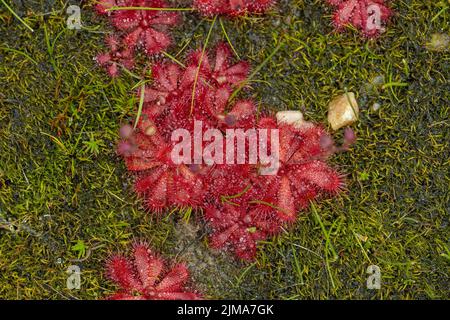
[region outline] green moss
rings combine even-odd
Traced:
[[[93,58],[103,47],[103,33],[111,30],[105,20],[93,15],[88,6],[82,9],[83,31],[68,30],[65,24],[66,16],[63,1],[49,2],[35,0],[25,8],[14,3],[11,7],[36,31],[32,32],[5,9],[1,8],[0,82],[0,298],[26,299],[47,298],[101,298],[115,288],[103,275],[103,262],[111,252],[127,249],[135,238],[144,238],[167,256],[188,261],[198,285],[208,295],[219,298],[354,298],[373,299],[450,298],[449,175],[449,52],[430,52],[425,48],[434,33],[450,34],[448,2],[395,1],[396,14],[387,32],[377,40],[367,41],[354,31],[343,34],[333,34],[330,21],[331,10],[320,1],[285,1],[266,18],[247,18],[223,22],[223,26],[237,53],[258,68],[280,43],[282,47],[252,79],[252,90],[244,89],[239,96],[251,96],[261,102],[261,110],[297,109],[304,111],[307,118],[326,124],[327,104],[334,95],[349,91],[357,92],[361,110],[360,121],[354,126],[359,141],[350,153],[337,155],[333,161],[348,178],[347,192],[331,200],[318,201],[311,212],[304,212],[293,230],[262,244],[256,262],[247,265],[234,261],[231,256],[215,253],[208,249],[203,228],[195,229],[196,215],[190,216],[191,224],[186,226],[178,213],[166,219],[157,219],[146,213],[132,189],[133,182],[115,151],[118,128],[135,117],[136,101],[130,90],[138,81],[128,74],[113,82],[95,65]],[[176,45],[168,52],[181,61],[188,51],[203,43],[212,22],[184,12],[184,23],[173,32]],[[371,263],[381,267],[382,287],[379,291],[366,289],[366,269]],[[72,263],[82,267],[81,291],[66,290],[67,269]],[[216,23],[209,44],[226,39],[220,23]],[[86,246],[84,255],[72,248],[81,242]],[[382,106],[376,112],[370,108],[375,102]],[[187,7],[190,1],[178,1],[179,6]],[[373,83],[383,77],[383,84]]]

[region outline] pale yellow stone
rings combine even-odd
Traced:
[[[278,123],[281,123],[294,124],[294,123],[303,121],[304,118],[302,112],[298,111],[279,111],[281,112],[277,112],[276,116]]]
[[[283,111],[277,112],[276,116],[278,124],[283,123],[292,125],[296,128],[299,129],[303,128],[308,127],[311,125],[309,122],[305,121],[302,112],[289,110],[290,111]]]
[[[157,130],[155,126],[153,125],[148,126],[145,130],[145,134],[148,136],[153,136],[156,132]]]
[[[430,41],[426,44],[427,49],[431,51],[449,51],[450,49],[450,37],[448,34],[434,33],[436,34],[432,34]]]
[[[354,92],[349,92],[347,93],[336,97],[329,103],[328,114],[328,121],[331,126],[333,130],[337,130],[341,128],[349,125],[357,121],[359,113],[359,108]]]

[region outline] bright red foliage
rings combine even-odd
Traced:
[[[276,217],[271,222],[269,215],[261,214],[258,209],[242,203],[238,205],[225,204],[220,206],[214,206],[208,207],[205,211],[205,217],[210,224],[213,230],[210,241],[211,247],[217,249],[229,247],[233,250],[238,257],[244,260],[250,260],[255,257],[257,248],[257,241],[265,239],[269,233],[269,228],[278,223]]]
[[[120,287],[119,291],[106,299],[113,300],[197,300],[202,298],[198,293],[186,291],[184,287],[189,277],[189,273],[186,267],[182,264],[177,265],[169,270],[166,270],[164,261],[150,250],[147,244],[141,243],[136,243],[133,248],[133,256],[131,260],[119,255],[111,257],[106,265],[107,272],[107,276]]]
[[[268,10],[277,0],[194,0],[194,6],[202,15],[207,16],[222,15],[237,16],[256,13],[262,13]]]
[[[256,107],[251,101],[238,101],[227,114],[225,110],[233,90],[246,80],[249,70],[249,64],[242,61],[236,64],[231,63],[232,56],[229,47],[224,44],[219,44],[215,51],[215,56],[212,61],[208,52],[201,58],[202,50],[197,50],[189,56],[185,69],[173,63],[159,63],[154,65],[152,71],[154,78],[153,86],[145,88],[145,109],[150,118],[154,121],[162,136],[169,140],[173,130],[178,128],[193,129],[193,120],[201,120],[209,127],[230,126],[234,127],[255,124],[249,116],[254,114]],[[202,60],[202,64],[199,69],[199,61]],[[192,97],[194,93],[194,104],[192,104]]]
[[[171,39],[167,32],[168,28],[178,23],[178,14],[174,12],[170,12],[162,10],[132,10],[124,8],[127,7],[167,8],[165,0],[101,0],[95,6],[96,12],[101,15],[108,15],[112,23],[120,33],[120,37],[117,35],[112,36],[115,42],[114,47],[110,45],[111,52],[99,56],[97,59],[100,65],[107,65],[108,74],[113,77],[118,76],[117,60],[119,60],[128,68],[127,64],[133,64],[135,49],[139,47],[148,55],[155,55],[166,49],[171,43]],[[121,7],[125,9],[108,11],[107,10],[113,7]],[[118,51],[116,47],[123,47],[123,51]]]
[[[323,194],[333,194],[339,191],[343,184],[341,176],[327,165],[326,160],[331,154],[348,149],[355,139],[351,132],[346,132],[346,139],[342,148],[335,147],[332,139],[322,127],[311,124],[300,128],[278,122],[274,117],[264,117],[257,121],[256,117],[257,111],[256,104],[250,100],[242,100],[230,105],[229,99],[234,88],[246,82],[249,68],[246,62],[232,63],[231,51],[227,45],[221,44],[216,47],[214,60],[209,52],[201,59],[201,50],[196,51],[189,56],[185,67],[166,62],[154,64],[152,72],[154,79],[152,87],[146,87],[143,111],[135,131],[125,126],[121,132],[123,140],[119,146],[119,151],[124,157],[129,170],[137,172],[136,190],[143,196],[149,209],[158,212],[170,207],[187,207],[202,208],[206,219],[211,227],[211,246],[215,248],[231,248],[239,258],[246,260],[254,258],[258,241],[280,232],[282,225],[296,221],[297,213],[306,208],[311,200]],[[278,129],[280,145],[280,168],[271,175],[260,176],[262,165],[238,164],[232,165],[207,163],[187,165],[174,163],[170,155],[175,143],[170,138],[175,129],[185,129],[193,137],[195,120],[203,121],[203,134],[207,128],[216,128],[222,131],[229,128],[252,129]],[[202,140],[202,149],[207,144]]]
[[[327,0],[329,4],[336,7],[336,10],[333,17],[333,21],[336,28],[339,31],[343,30],[345,26],[350,24],[362,31],[363,34],[368,37],[377,37],[384,29],[383,25],[385,24],[392,14],[390,8],[385,4],[386,0]]]
[[[183,164],[178,165],[173,163],[170,157],[172,146],[167,142],[158,134],[156,126],[149,118],[147,114],[143,114],[142,120],[140,121],[137,132],[127,139],[121,142],[119,149],[125,158],[127,166],[130,171],[138,172],[138,177],[135,188],[137,192],[145,197],[148,208],[155,212],[160,212],[165,208],[174,206],[177,207],[198,207],[202,202],[204,197],[203,186],[203,180],[187,166]],[[123,145],[128,146],[124,149]]]
[[[200,49],[191,54],[189,58],[189,66],[194,67],[196,70],[202,60],[201,71],[201,76],[204,78],[213,80],[214,84],[218,86],[235,86],[246,80],[249,72],[249,65],[246,61],[241,61],[234,65],[231,63],[232,53],[230,48],[226,43],[222,43],[216,46],[215,59],[211,60],[208,54],[201,59],[202,54],[202,50]]]
[[[269,115],[258,120],[258,108],[253,100],[230,101],[234,90],[243,88],[247,83],[250,66],[246,61],[234,61],[232,51],[228,45],[221,43],[212,51],[200,48],[189,54],[185,63],[155,62],[152,66],[152,84],[144,88],[144,102],[136,129],[127,124],[121,128],[118,152],[125,160],[128,170],[136,174],[135,191],[144,198],[147,209],[159,214],[172,207],[189,207],[200,209],[210,228],[210,243],[213,248],[229,248],[242,260],[252,260],[256,254],[258,241],[280,233],[283,227],[295,221],[299,212],[307,207],[310,201],[323,194],[333,194],[341,190],[343,184],[342,177],[326,163],[327,158],[337,152],[348,150],[356,138],[352,130],[346,130],[343,146],[337,147],[322,127],[311,124],[301,127],[280,123]],[[97,56],[96,61],[113,77],[118,76],[120,67],[133,68],[136,49],[141,47],[147,55],[158,54],[170,45],[171,40],[165,31],[178,23],[178,14],[165,10],[142,10],[128,7],[167,8],[165,0],[99,0],[95,7],[98,14],[107,15],[117,32],[106,39],[110,51]],[[203,151],[215,137],[205,141],[206,129],[216,129],[215,133],[222,136],[230,129],[259,129],[278,129],[280,144],[279,153],[280,167],[271,175],[262,175],[263,163],[248,164],[249,155],[245,156],[245,164],[226,164],[225,154],[221,162],[208,161],[200,154],[200,162],[180,163],[172,159],[172,152],[178,141],[172,141],[173,131],[181,129],[195,139],[192,144],[199,144]],[[196,299],[198,295],[184,291],[182,287],[188,276],[187,269],[179,264],[162,279],[163,261],[152,253],[144,243],[134,246],[134,261],[119,256],[113,257],[108,263],[108,274],[122,289],[109,299]],[[277,0],[194,0],[194,8],[205,16],[222,15],[235,16],[266,12]],[[371,4],[380,4],[383,23],[391,14],[381,0],[327,0],[339,8],[334,20],[339,29],[350,22],[363,30],[369,17],[363,15]],[[231,148],[238,154],[237,140],[229,144],[224,137],[223,150]],[[204,140],[197,142],[194,136],[200,120]],[[187,156],[191,159],[196,157],[195,146]],[[364,30],[367,36],[378,34]],[[117,6],[123,10],[107,10]]]
[[[97,63],[105,68],[111,77],[117,77],[120,73],[120,65],[130,70],[134,68],[134,60],[133,51],[129,48],[121,48],[121,44],[119,38],[115,36],[108,36],[105,41],[110,48],[110,52],[99,54],[96,58]]]
[[[113,25],[118,29],[126,32],[124,39],[124,43],[131,48],[138,46],[142,46],[146,54],[151,55],[158,53],[165,49],[170,45],[171,41],[170,37],[164,31],[169,27],[177,24],[178,17],[177,13],[173,12],[149,10],[118,10],[111,16]],[[164,0],[128,0],[125,5],[131,7],[139,7],[162,8],[168,7]]]
[[[276,174],[258,178],[255,183],[261,191],[265,198],[264,202],[268,202],[273,204],[277,210],[279,218],[285,221],[295,221],[297,213],[308,205],[310,200],[314,199],[319,193],[335,193],[339,191],[342,185],[342,181],[341,176],[327,165],[325,161],[329,155],[328,150],[322,147],[321,142],[324,138],[331,139],[320,126],[309,126],[299,129],[287,124],[277,124],[276,120],[272,118],[264,118],[259,121],[259,128],[278,128],[279,132],[280,148],[279,152],[280,166]]]

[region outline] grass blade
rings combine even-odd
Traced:
[[[22,18],[17,15],[14,11],[4,0],[0,0],[1,2],[11,13],[15,17],[26,27],[32,32],[34,32],[34,31]]]

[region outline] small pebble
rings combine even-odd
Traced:
[[[450,36],[446,34],[436,33],[431,35],[431,39],[430,40],[426,45],[427,49],[431,51],[438,51],[436,52],[444,51],[448,51],[450,48]]]
[[[284,123],[292,125],[296,128],[300,129],[309,126],[310,124],[309,122],[305,121],[302,112],[298,111],[295,111],[289,110],[287,111],[283,111],[277,112],[276,116],[278,124],[279,123]]]
[[[348,92],[336,97],[329,103],[328,114],[328,121],[334,131],[351,124],[357,121],[359,113],[359,108],[354,92]]]

